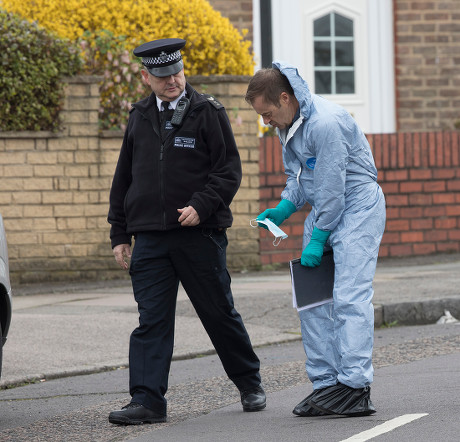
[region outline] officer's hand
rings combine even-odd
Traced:
[[[125,257],[127,258],[131,258],[131,249],[129,244],[119,244],[113,248],[113,253],[115,257],[115,259],[118,264],[123,270],[127,270],[129,268],[129,264],[126,262]]]
[[[199,224],[200,223],[200,219],[198,214],[195,209],[191,206],[188,206],[181,209],[177,209],[177,210],[180,214],[178,220],[181,224],[181,225],[185,227],[190,226],[195,226]]]

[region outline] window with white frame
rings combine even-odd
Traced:
[[[334,12],[332,12],[315,20],[313,24],[314,62],[315,90],[316,94],[355,94],[355,71],[354,48],[354,25],[353,20]]]

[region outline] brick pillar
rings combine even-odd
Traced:
[[[102,78],[95,76],[81,76],[66,78],[65,95],[63,110],[60,112],[64,122],[64,134],[71,136],[98,136],[98,124],[100,100],[99,89],[99,82]]]

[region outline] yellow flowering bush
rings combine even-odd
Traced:
[[[253,71],[253,55],[250,51],[250,41],[243,41],[243,36],[231,24],[229,20],[213,9],[206,0],[139,0],[135,1],[111,0],[0,0],[0,4],[4,8],[40,25],[62,37],[77,40],[87,31],[92,33],[107,30],[117,37],[124,36],[130,50],[142,43],[160,38],[182,38],[188,41],[183,51],[186,75],[220,75],[224,74],[241,75],[251,75]]]

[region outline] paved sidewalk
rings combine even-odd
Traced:
[[[100,371],[127,365],[129,334],[137,326],[138,315],[129,280],[92,283],[45,285],[14,288],[13,317],[8,340],[4,348],[2,377],[0,387],[11,387],[26,382]],[[447,311],[460,320],[460,254],[413,258],[380,260],[374,282],[375,294],[374,300],[376,326],[434,323]],[[242,316],[254,346],[260,346],[300,339],[300,330],[296,311],[292,307],[291,283],[288,268],[280,270],[232,274],[232,287],[236,308]],[[181,290],[178,297],[174,358],[187,358],[214,352],[212,345],[184,292]]]

